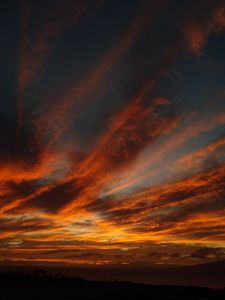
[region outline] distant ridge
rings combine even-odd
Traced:
[[[4,272],[0,273],[0,287],[1,299],[44,299],[107,299],[145,299],[176,300],[180,299],[191,300],[195,299],[196,300],[225,300],[225,290],[223,289],[217,290],[208,288],[176,286],[158,286],[126,282],[89,281],[78,278],[69,278],[58,273],[53,275],[46,272],[46,270],[38,269],[31,272]]]
[[[164,266],[156,267],[148,265],[144,266],[130,265],[125,265],[121,266],[117,265],[113,266],[94,266],[90,267],[84,266],[54,266],[50,265],[28,266],[19,266],[7,264],[0,266],[0,272],[14,271],[12,272],[18,271],[31,272],[38,268],[44,268],[50,275],[59,272],[65,276],[74,277],[80,277],[87,280],[112,281],[125,281],[157,285],[169,285],[192,286],[207,287],[221,289],[225,288],[225,260],[209,262],[208,263],[189,266]]]

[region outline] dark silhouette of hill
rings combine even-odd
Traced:
[[[218,288],[225,288],[225,260],[207,263],[188,266],[173,266],[159,265],[159,266],[147,264],[143,265],[123,265],[87,266],[58,266],[50,264],[40,265],[36,265],[36,268],[43,268],[52,274],[59,272],[68,277],[80,277],[87,280],[94,281],[92,280],[105,281],[126,281],[138,283],[142,283],[156,285],[175,285],[190,286],[190,285],[203,287]],[[12,264],[6,264],[0,267],[0,272],[13,271],[18,270],[26,272],[30,272],[35,268],[35,264],[19,266]]]
[[[54,274],[50,274],[46,271],[42,269],[36,269],[29,273],[21,271],[14,272],[12,271],[0,273],[0,295],[1,299],[64,299],[110,299],[155,299],[176,300],[184,299],[189,300],[225,299],[225,289],[215,289],[196,287],[192,286],[188,287],[180,286],[165,286],[167,285],[158,286],[134,283],[126,282],[108,281],[90,281],[77,278],[66,277],[59,273]]]

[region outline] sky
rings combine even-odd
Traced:
[[[225,259],[225,28],[225,2],[217,0],[123,0],[63,0],[49,1],[1,1],[0,18],[0,36],[1,40],[0,57],[1,66],[0,74],[0,263],[70,265],[192,265]]]

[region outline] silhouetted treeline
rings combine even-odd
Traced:
[[[0,272],[0,299],[44,299],[95,299],[162,299],[192,300],[225,299],[225,289],[216,290],[214,289],[197,287],[167,286],[158,286],[126,282],[106,281],[89,281],[77,278],[66,277],[59,273],[51,274],[42,269],[37,269],[30,272],[18,271]]]

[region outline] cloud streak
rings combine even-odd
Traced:
[[[21,26],[16,39],[15,55],[18,60],[18,69],[15,73],[15,102],[4,96],[0,99],[0,261],[25,264],[35,263],[81,265],[129,264],[133,265],[152,264],[195,264],[225,258],[225,185],[225,138],[224,73],[223,46],[225,18],[223,1],[191,1],[187,3],[163,1],[152,2],[146,1],[104,2],[106,1],[47,1],[45,5],[34,2],[21,1],[21,10],[14,22]]]

